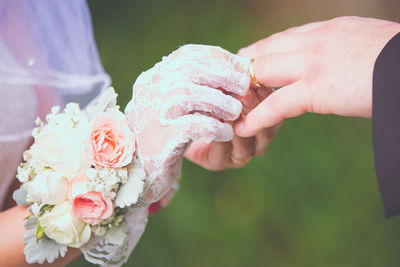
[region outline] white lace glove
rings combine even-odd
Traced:
[[[170,190],[173,183],[180,176],[183,153],[191,141],[203,138],[209,142],[214,141],[224,142],[231,140],[234,134],[231,125],[222,121],[233,121],[238,118],[242,110],[242,104],[232,96],[246,94],[250,84],[248,73],[249,59],[234,55],[218,47],[201,45],[185,45],[169,55],[151,69],[141,74],[136,81],[133,87],[133,97],[125,111],[131,127],[136,135],[138,156],[145,169],[147,176],[142,197],[148,204],[158,201]]]

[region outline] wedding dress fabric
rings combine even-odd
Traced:
[[[105,74],[98,55],[92,32],[90,13],[85,1],[77,0],[68,1],[60,0],[1,0],[0,5],[0,168],[0,201],[2,205],[9,185],[14,177],[23,152],[30,141],[30,134],[37,116],[46,114],[51,106],[58,104],[62,105],[67,101],[74,101],[85,105],[102,90],[110,85],[110,77]]]

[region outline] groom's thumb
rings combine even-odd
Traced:
[[[297,82],[275,91],[249,113],[235,127],[235,131],[238,136],[245,137],[253,136],[263,128],[271,127],[290,117],[298,116],[304,113],[306,109],[306,101],[305,94],[301,92]]]

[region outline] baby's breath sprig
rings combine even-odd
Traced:
[[[88,169],[86,173],[88,181],[87,184],[87,190],[92,191],[100,192],[106,196],[110,197],[111,199],[115,198],[119,188],[120,184],[126,183],[128,178],[128,172],[126,168],[105,168],[96,166],[96,167]]]

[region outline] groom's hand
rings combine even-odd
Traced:
[[[239,51],[239,55],[251,58],[255,58],[254,67],[255,76],[262,85],[273,87],[282,87],[267,98],[246,116],[235,128],[236,133],[243,137],[252,136],[264,128],[268,128],[282,121],[286,118],[298,116],[306,112],[349,116],[370,117],[372,110],[372,77],[375,60],[387,42],[400,31],[400,24],[382,20],[353,17],[342,17],[327,21],[313,23],[287,30],[273,35],[257,42]]]

